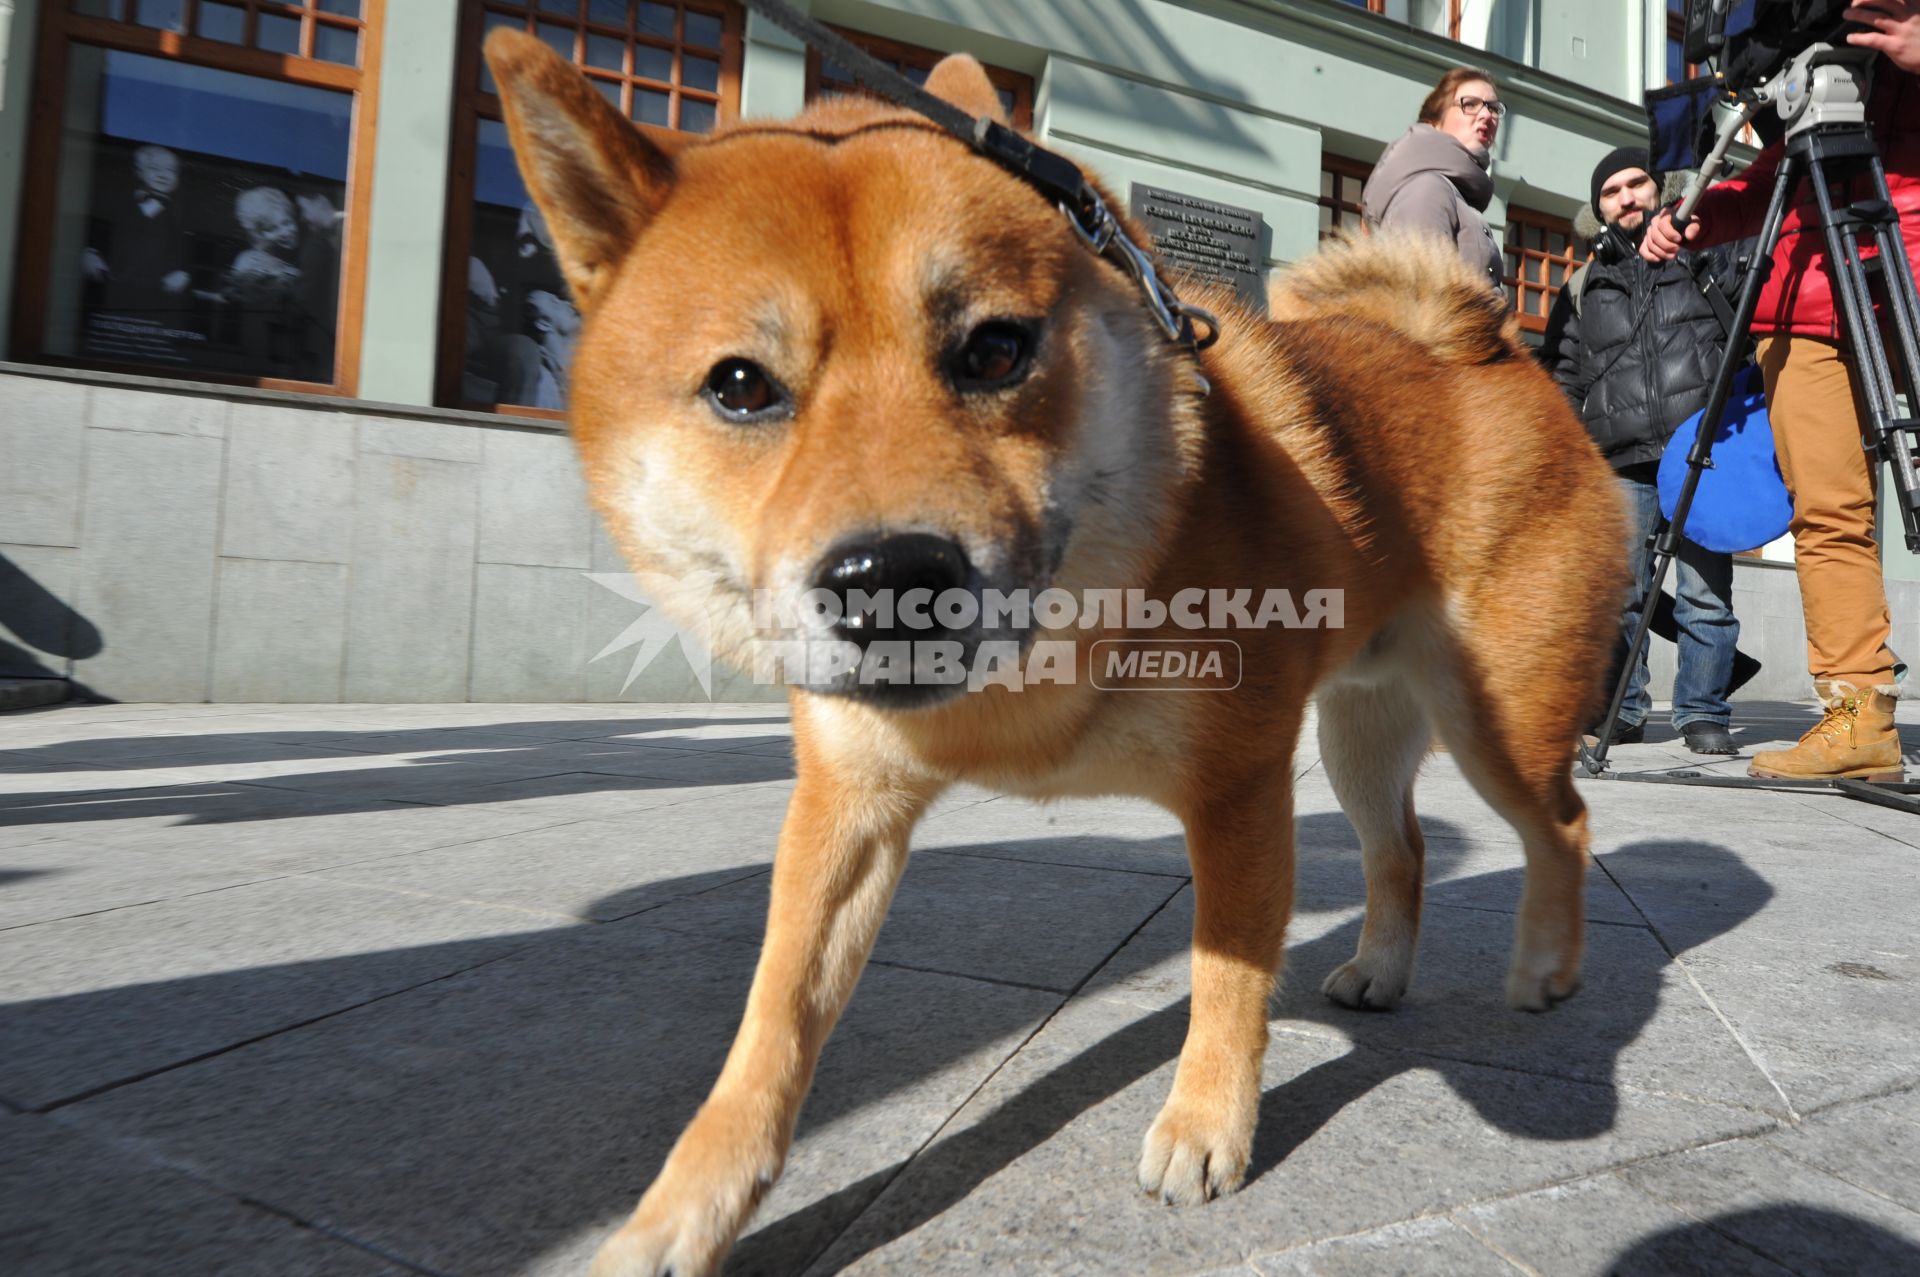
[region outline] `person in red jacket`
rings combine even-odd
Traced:
[[[1899,780],[1904,774],[1894,719],[1897,659],[1889,647],[1889,613],[1874,530],[1876,468],[1861,444],[1858,424],[1866,415],[1835,302],[1824,234],[1812,190],[1804,187],[1786,219],[1754,320],[1779,464],[1794,501],[1792,531],[1807,634],[1809,669],[1826,714],[1792,749],[1758,753],[1748,770],[1754,776],[1808,779],[1848,777]],[[1879,51],[1868,109],[1907,249],[1920,264],[1920,0],[1858,0],[1843,16],[1866,29],[1849,35],[1849,42]],[[1759,234],[1785,145],[1776,141],[1737,179],[1717,184],[1704,194],[1683,241],[1703,247]],[[1670,260],[1683,244],[1668,211],[1651,222],[1640,249],[1648,261]],[[1835,201],[1842,206],[1867,194],[1862,190]]]

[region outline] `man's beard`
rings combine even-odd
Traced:
[[[1643,211],[1639,223],[1630,229],[1617,221],[1611,224],[1609,228],[1625,245],[1637,251],[1641,244],[1651,218]]]

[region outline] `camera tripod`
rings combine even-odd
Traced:
[[[1790,123],[1760,239],[1745,270],[1729,338],[1687,462],[1687,474],[1670,519],[1658,525],[1647,547],[1651,581],[1634,635],[1597,736],[1584,736],[1578,751],[1579,768],[1589,777],[1723,787],[1833,791],[1920,815],[1920,784],[1732,777],[1685,769],[1642,773],[1609,772],[1606,761],[1612,733],[1648,639],[1657,599],[1675,558],[1702,473],[1711,465],[1711,454],[1789,205],[1803,180],[1811,184],[1825,237],[1836,302],[1867,411],[1862,443],[1876,464],[1887,463],[1908,546],[1920,553],[1920,419],[1899,415],[1893,365],[1875,315],[1870,276],[1876,269],[1883,279],[1887,315],[1909,397],[1920,395],[1920,301],[1878,150],[1864,109],[1870,52],[1815,44],[1799,55],[1787,70],[1743,100],[1743,109],[1725,122],[1713,151],[1674,219],[1683,230],[1706,184],[1723,162],[1734,135],[1769,103]],[[1869,196],[1839,208],[1832,193],[1835,183],[1867,180]],[[1878,252],[1874,263],[1861,257],[1867,243]]]

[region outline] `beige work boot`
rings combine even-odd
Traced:
[[[1749,768],[1749,776],[1765,778],[1819,780],[1846,778],[1875,781],[1899,781],[1904,779],[1900,740],[1893,721],[1897,692],[1895,684],[1877,685],[1865,691],[1846,681],[1816,681],[1816,693],[1826,708],[1825,716],[1792,749],[1756,753]]]

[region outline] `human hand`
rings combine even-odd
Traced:
[[[1662,209],[1647,225],[1640,247],[1640,254],[1644,260],[1655,264],[1676,259],[1684,243],[1699,239],[1701,228],[1697,220],[1690,222],[1683,233],[1675,227],[1671,210]]]
[[[176,270],[164,276],[161,281],[163,290],[171,294],[177,294],[186,290],[191,282],[190,274],[184,270]]]
[[[1841,15],[1847,21],[1870,29],[1848,35],[1848,43],[1872,49],[1887,56],[1901,70],[1911,73],[1920,73],[1920,0],[1857,0]]]
[[[107,279],[110,275],[110,268],[102,255],[95,249],[88,247],[83,254],[82,272],[89,281],[98,282]]]

